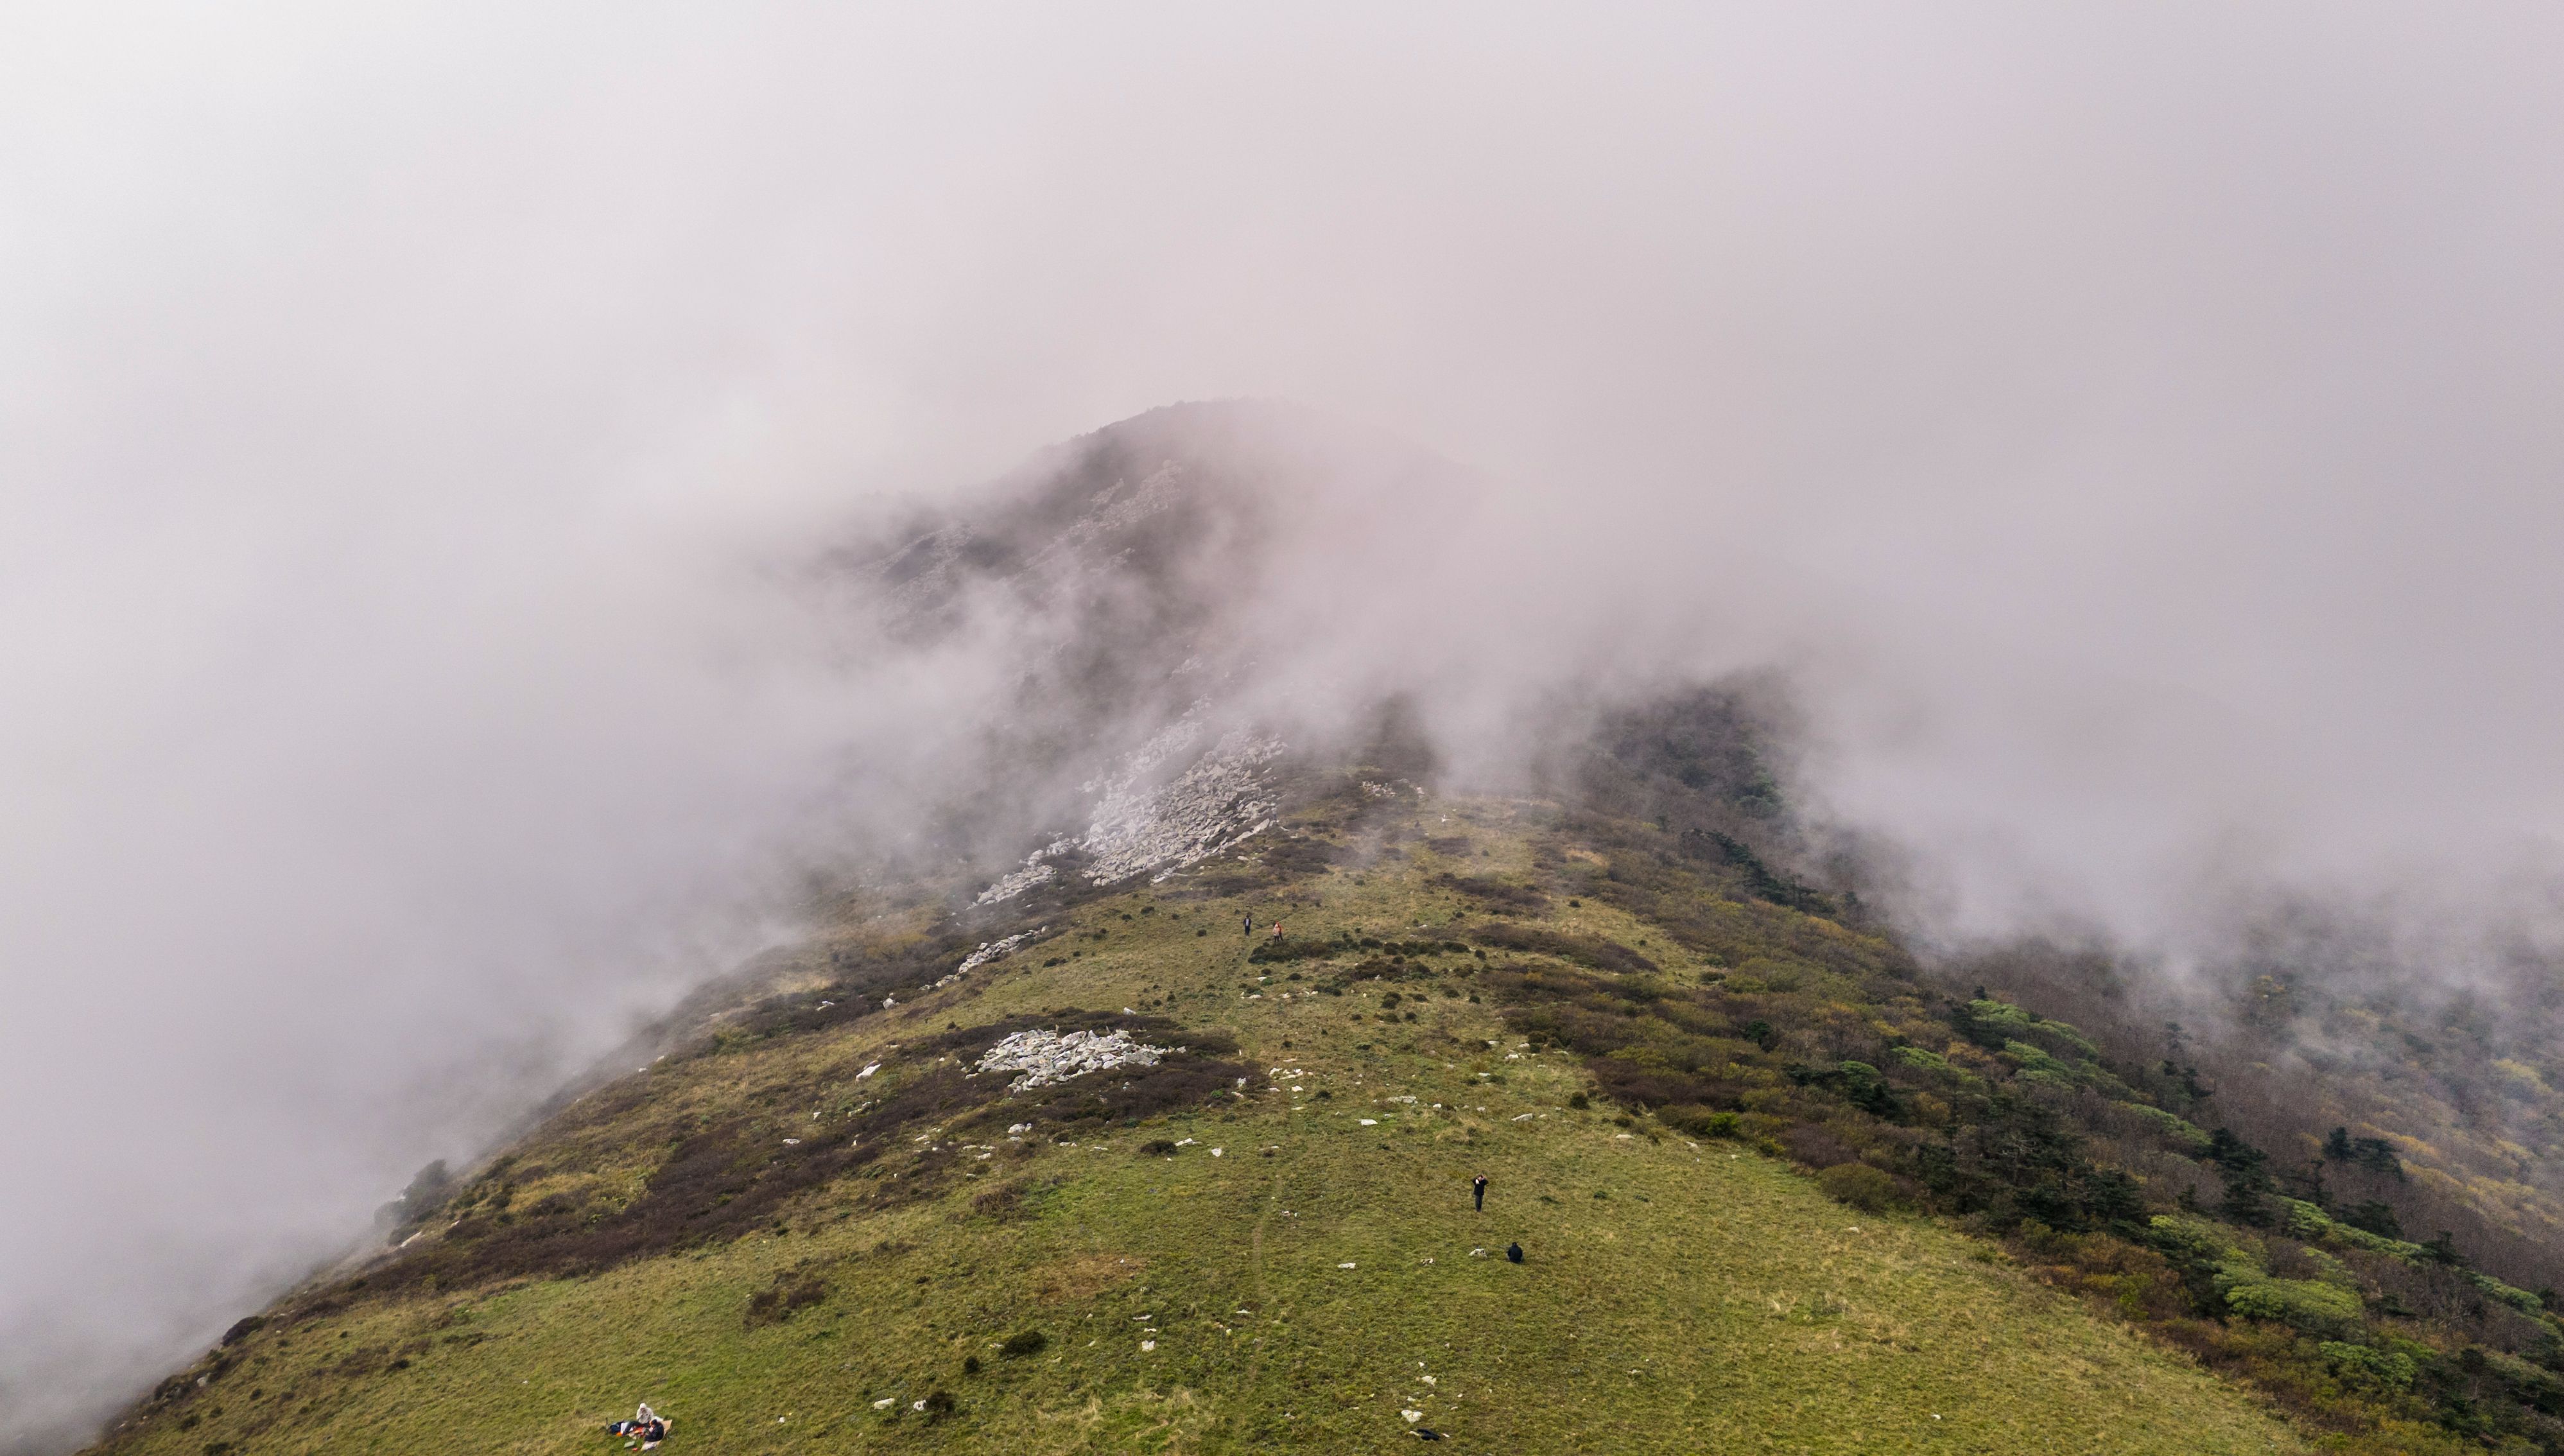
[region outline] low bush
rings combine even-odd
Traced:
[[[823,1302],[828,1292],[826,1284],[815,1275],[786,1273],[777,1276],[772,1285],[751,1297],[746,1311],[745,1324],[750,1328],[784,1322],[800,1310]]]
[[[1037,1329],[1026,1329],[1007,1338],[999,1348],[1000,1354],[1012,1358],[1026,1357],[1038,1353],[1048,1347],[1049,1341],[1045,1333]]]
[[[984,1189],[972,1198],[974,1212],[1003,1221],[1009,1221],[1021,1218],[1027,1213],[1026,1195],[1029,1190],[1027,1182],[1019,1179]]]
[[[2227,1295],[2228,1306],[2238,1315],[2280,1323],[2307,1335],[2333,1340],[2358,1330],[2363,1310],[2358,1294],[2328,1283],[2306,1280],[2258,1280],[2237,1284]]]
[[[1595,969],[1622,972],[1651,972],[1658,968],[1655,962],[1634,950],[1606,938],[1502,923],[1472,931],[1472,937],[1484,946],[1549,955]]]
[[[1908,1201],[1894,1176],[1865,1163],[1847,1162],[1824,1168],[1816,1176],[1819,1187],[1837,1201],[1863,1212],[1880,1213],[1905,1206]]]
[[[1434,877],[1429,883],[1437,887],[1455,891],[1488,905],[1508,911],[1538,914],[1550,909],[1550,897],[1535,889],[1487,877],[1464,877],[1442,874]]]

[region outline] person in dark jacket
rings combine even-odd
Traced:
[[[1475,1209],[1482,1211],[1486,1191],[1489,1181],[1488,1177],[1482,1172],[1474,1176],[1472,1183],[1474,1205]]]
[[[667,1438],[672,1422],[658,1414],[645,1402],[639,1406],[634,1418],[609,1424],[606,1428],[609,1434],[624,1435],[630,1438],[625,1449],[651,1450]]]
[[[1525,1258],[1524,1250],[1518,1241],[1509,1245],[1507,1252],[1508,1261],[1518,1264],[1523,1263]]]

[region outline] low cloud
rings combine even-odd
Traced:
[[[1270,522],[1245,624],[1251,707],[1323,720],[1389,685],[1418,690],[1459,761],[1498,775],[1520,707],[1562,691],[1788,664],[1811,716],[1803,792],[1831,819],[1903,849],[1911,923],[1946,941],[2062,924],[2189,955],[2232,935],[2206,884],[2372,896],[2379,884],[2453,886],[2434,918],[2497,880],[2532,907],[2564,815],[2559,475],[2564,124],[2551,12],[2117,10],[1375,14],[636,15],[627,8],[44,12],[11,19],[0,88],[0,1003],[20,1042],[0,1071],[0,1392],[23,1450],[50,1449],[314,1261],[343,1247],[422,1161],[469,1151],[674,997],[789,926],[795,872],[913,838],[1042,626],[999,605],[934,650],[889,651],[833,608],[812,563],[887,528],[894,497],[948,505],[1044,444],[1176,399],[1284,398],[1413,443],[1443,465],[1333,481]]]

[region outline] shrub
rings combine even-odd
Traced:
[[[2115,1105],[2118,1109],[2140,1121],[2185,1154],[2196,1157],[2206,1152],[2213,1144],[2212,1136],[2188,1121],[2168,1111],[2143,1104],[2122,1102]]]
[[[1546,910],[1550,903],[1548,897],[1535,889],[1515,885],[1488,877],[1459,877],[1443,874],[1428,882],[1437,887],[1453,890],[1504,911],[1538,913]]]
[[[1159,1139],[1143,1144],[1139,1149],[1143,1155],[1164,1156],[1174,1156],[1177,1150],[1177,1144],[1172,1140]]]
[[[2327,1283],[2301,1280],[2258,1280],[2239,1284],[2227,1294],[2228,1305],[2237,1315],[2283,1324],[2304,1334],[2334,1338],[2356,1331],[2363,1309],[2358,1294]]]
[[[1864,1212],[1877,1213],[1904,1206],[1907,1200],[1897,1182],[1890,1174],[1864,1163],[1848,1162],[1826,1168],[1817,1174],[1816,1182],[1829,1196],[1846,1205]]]
[[[1549,955],[1596,969],[1626,972],[1652,972],[1659,969],[1655,962],[1627,947],[1604,938],[1500,923],[1472,932],[1473,937],[1485,946]]]
[[[1663,1107],[1656,1112],[1657,1120],[1665,1126],[1692,1137],[1719,1137],[1732,1136],[1735,1128],[1734,1114],[1713,1112],[1708,1108],[1696,1105]]]
[[[1026,1181],[1018,1180],[988,1188],[976,1194],[972,1201],[975,1212],[1003,1221],[1022,1218],[1029,1213],[1024,1200],[1029,1189]]]
[[[1049,1341],[1045,1333],[1037,1329],[1026,1329],[1007,1338],[999,1348],[1000,1354],[1007,1357],[1024,1357],[1036,1354],[1047,1348]]]
[[[821,1303],[827,1295],[827,1286],[816,1276],[779,1274],[771,1286],[751,1297],[746,1311],[746,1323],[749,1328],[782,1322],[800,1309]]]
[[[2358,1345],[2326,1341],[2319,1344],[2318,1350],[2330,1370],[2343,1384],[2354,1389],[2379,1393],[2400,1393],[2410,1388],[2419,1367],[2411,1356],[2400,1352],[2377,1350]]]
[[[949,1391],[939,1388],[930,1392],[923,1401],[924,1410],[930,1420],[941,1420],[954,1414],[959,1406],[955,1398]]]

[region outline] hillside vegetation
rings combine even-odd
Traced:
[[[1997,1248],[1906,1209],[1850,1206],[1746,1135],[1634,1116],[1598,1097],[1588,1055],[1535,1025],[1546,977],[1708,995],[1756,959],[1713,956],[1625,910],[1538,889],[1547,857],[1586,854],[1543,806],[1436,800],[1357,774],[1308,778],[1286,829],[1169,883],[1051,908],[1040,938],[936,990],[961,954],[930,909],[813,946],[786,982],[660,1062],[593,1091],[456,1189],[417,1188],[402,1250],[362,1275],[303,1290],[162,1387],[101,1449],[129,1452],[612,1450],[599,1427],[645,1397],[678,1417],[677,1450],[1374,1450],[1445,1432],[1460,1450],[2293,1450],[2298,1440],[2251,1396],[2027,1275]],[[1023,1092],[969,1068],[1004,1031],[1027,1026],[1121,1028],[1181,1054]],[[1738,903],[1738,950],[1823,944],[1884,968],[1885,943],[1792,910]],[[1470,1209],[1469,1176],[1492,1178],[1487,1210]],[[1286,932],[1241,934],[1247,913]]]
[[[2217,1117],[2217,1092],[2178,1060],[2120,1061],[2078,1026],[2012,999],[1928,979],[1849,896],[1796,878],[1782,806],[1742,703],[1709,693],[1615,720],[1541,802],[1436,797],[1418,755],[1381,750],[1354,768],[1292,767],[1276,826],[1159,882],[1081,888],[1065,877],[976,922],[950,896],[863,903],[644,1068],[591,1089],[487,1167],[412,1187],[388,1257],[286,1299],[138,1405],[101,1450],[200,1454],[388,1450],[428,1440],[479,1452],[606,1450],[599,1427],[645,1397],[679,1419],[676,1450],[1366,1451],[1446,1434],[1460,1451],[2182,1451],[2561,1449],[2564,1343],[2540,1299],[2473,1267],[2454,1241],[2400,1238],[2374,1206],[2304,1184]],[[1036,1087],[980,1060],[1027,1030],[1128,1037],[1160,1054]],[[2382,1179],[2393,1149],[2347,1132],[2330,1153]]]

